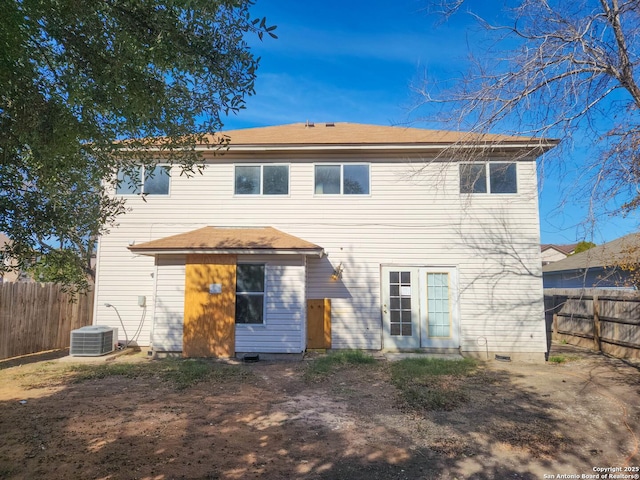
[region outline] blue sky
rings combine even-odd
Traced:
[[[444,23],[425,10],[426,0],[367,1],[353,0],[348,1],[296,2],[289,0],[258,0],[252,11],[254,16],[267,17],[268,23],[277,25],[278,39],[250,40],[253,50],[261,59],[256,86],[256,95],[248,99],[246,110],[225,120],[225,129],[232,129],[309,121],[322,122],[350,122],[386,125],[411,125],[416,127],[433,128],[438,126],[424,122],[411,123],[422,114],[415,108],[420,99],[415,89],[420,86],[425,73],[432,79],[445,82],[457,78],[465,69],[469,49],[483,41],[476,21],[469,15],[456,15],[450,22]],[[543,243],[570,243],[587,238],[599,243],[612,240],[637,229],[638,215],[625,219],[602,216],[593,230],[580,225],[586,216],[586,204],[564,204],[562,192],[575,186],[581,158],[590,153],[577,149],[566,163],[562,180],[556,170],[544,176],[540,196],[541,238]],[[499,18],[499,2],[471,1],[467,4],[482,16]]]

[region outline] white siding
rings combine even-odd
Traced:
[[[152,343],[154,350],[171,352],[182,351],[184,312],[185,274],[185,256],[160,256],[157,262],[157,271],[155,321],[153,327]]]
[[[290,160],[290,194],[286,196],[234,196],[234,163],[243,160],[226,155],[207,168],[202,176],[187,178],[174,173],[170,196],[148,197],[146,202],[134,196],[127,203],[132,210],[121,218],[119,227],[101,241],[99,256],[101,274],[99,296],[123,303],[153,289],[153,260],[132,258],[125,250],[129,240],[142,242],[188,231],[205,225],[228,226],[271,226],[322,246],[329,255],[322,259],[308,258],[307,298],[332,298],[332,341],[335,348],[381,348],[380,264],[433,265],[457,266],[460,280],[461,338],[463,350],[483,352],[485,338],[491,351],[544,352],[546,347],[543,317],[536,174],[534,161],[519,161],[518,166],[518,194],[494,195],[460,195],[457,163],[425,163],[381,157],[331,157],[331,161],[371,162],[371,195],[332,196],[314,195],[313,164],[321,159],[296,157]],[[238,351],[278,334],[266,329],[262,332],[254,331],[251,340],[243,333],[238,336]],[[341,280],[330,281],[331,272],[341,262],[345,268]],[[97,322],[109,324],[113,319],[104,319],[106,312],[98,307]],[[293,278],[305,270],[287,270],[280,272]],[[273,316],[274,328],[283,316]],[[135,318],[136,305],[128,314]],[[274,158],[275,162],[288,161],[282,157]],[[416,174],[416,165],[425,168]],[[276,308],[276,297],[269,300]],[[255,156],[245,161],[256,162]]]
[[[150,344],[154,307],[154,285],[155,267],[153,258],[134,255],[127,249],[129,238],[136,238],[135,233],[129,229],[117,228],[107,236],[100,239],[97,254],[97,275],[94,311],[94,324],[107,325],[118,328],[119,340],[123,342],[127,339],[134,344],[145,346]],[[139,307],[138,296],[145,296],[147,306]],[[109,304],[116,308],[104,306]]]
[[[298,256],[239,256],[238,263],[264,263],[266,267],[266,304],[264,325],[236,325],[236,352],[290,353],[299,353],[304,350],[304,326],[306,322],[304,260]],[[153,329],[153,349],[159,351],[181,351],[183,330],[184,312],[185,256],[162,256],[158,258],[157,273],[155,323]]]
[[[266,269],[266,306],[264,325],[236,325],[236,352],[292,353],[299,353],[305,350],[305,335],[304,326],[306,322],[305,287],[305,268],[304,261],[301,257],[277,256],[238,256],[238,263],[266,263]]]

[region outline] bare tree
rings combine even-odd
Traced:
[[[555,155],[566,155],[578,140],[581,146],[590,141],[590,157],[583,166],[579,185],[580,195],[590,201],[591,211],[613,199],[618,206],[613,213],[624,215],[640,207],[640,80],[636,69],[640,60],[640,5],[637,0],[584,0],[568,1],[522,0],[513,8],[505,7],[505,23],[494,25],[471,12],[492,41],[482,53],[471,57],[471,67],[453,86],[431,83],[427,79],[419,89],[421,109],[426,110],[430,119],[436,118],[451,126],[482,135],[493,130],[537,139],[554,138],[561,140],[560,148],[554,149]],[[447,18],[461,14],[469,5],[462,0],[445,0],[431,5]]]

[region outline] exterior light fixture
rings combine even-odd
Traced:
[[[342,278],[342,274],[344,269],[342,262],[335,268],[334,267],[333,273],[331,276],[331,280],[336,281]]]

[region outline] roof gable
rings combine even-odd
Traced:
[[[578,244],[575,243],[571,244],[560,245],[556,244],[541,244],[541,251],[544,252],[550,249],[554,250],[565,255],[570,255],[574,251]]]

